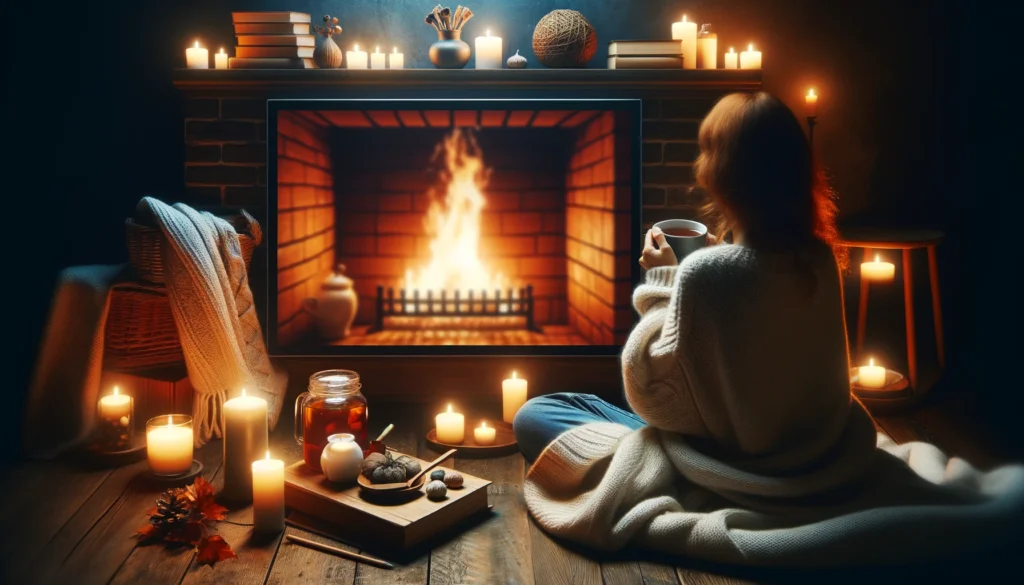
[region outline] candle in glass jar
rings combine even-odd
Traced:
[[[681,41],[681,48],[683,59],[683,69],[695,69],[697,66],[697,22],[688,22],[684,14],[680,22],[673,23],[671,28],[673,40],[677,40]]]
[[[502,382],[503,399],[503,421],[507,423],[512,423],[516,414],[526,401],[527,397],[527,380],[518,378],[516,372],[514,371],[511,378],[507,379]]]
[[[877,254],[873,262],[865,262],[861,264],[861,276],[863,279],[877,281],[893,281],[895,268],[893,263],[886,262],[882,262]]]
[[[879,366],[875,366],[873,358],[869,360],[869,365],[859,367],[858,372],[859,373],[858,382],[859,386],[866,388],[884,388],[886,380],[886,368]]]
[[[111,395],[103,396],[99,401],[99,411],[102,418],[109,420],[118,420],[125,416],[130,418],[131,412],[131,399],[129,396],[120,394],[119,388],[115,386]]]
[[[389,56],[389,69],[404,69],[404,54],[397,51],[397,47],[394,47],[393,52]]]
[[[454,412],[450,403],[447,408],[447,412],[442,412],[436,416],[436,434],[438,442],[448,444],[461,444],[464,439],[464,415]]]
[[[703,24],[697,38],[697,44],[698,66],[703,69],[717,69],[717,35],[711,31],[711,24]]]
[[[377,70],[378,69],[382,70],[386,68],[386,59],[385,54],[381,52],[379,46],[375,47],[375,52],[370,55],[370,65],[371,69]]]
[[[246,502],[252,495],[252,477],[251,464],[268,449],[268,406],[264,399],[247,395],[244,388],[239,396],[226,401],[223,405],[224,425],[223,450],[223,468],[224,484],[222,492],[223,497],[231,501]]]
[[[762,52],[753,50],[753,44],[750,44],[747,51],[742,52],[740,55],[740,69],[762,69]]]
[[[813,88],[810,88],[805,96],[806,113],[807,117],[816,117],[818,97]]]
[[[733,47],[730,47],[728,52],[724,54],[724,69],[738,69],[738,54],[735,52]]]
[[[345,56],[348,69],[368,69],[368,56],[367,52],[359,50],[358,44],[355,44],[352,51],[348,51]]]
[[[265,459],[259,459],[251,462],[251,474],[253,510],[253,532],[268,534],[278,533],[284,530],[285,524],[284,473],[284,462],[277,459],[271,459],[269,450],[267,450]]]
[[[228,56],[225,51],[223,47],[215,55],[215,69],[228,69]]]
[[[476,69],[501,69],[503,52],[502,45],[502,39],[499,37],[492,37],[489,28],[486,32],[486,36],[476,37],[475,41]]]
[[[199,41],[197,40],[194,45],[195,46],[186,49],[186,60],[188,69],[208,69],[209,65],[208,50],[199,46]]]
[[[191,418],[183,415],[168,415],[152,419],[147,425],[147,458],[151,471],[158,475],[175,475],[185,473],[191,468],[193,459],[193,431],[191,425]]]
[[[474,429],[474,440],[477,446],[488,446],[494,444],[496,437],[496,429],[492,427],[488,427],[486,421],[483,421],[480,427]]]

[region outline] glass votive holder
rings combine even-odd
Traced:
[[[134,413],[134,402],[132,397],[121,393],[115,386],[113,393],[102,397],[97,401],[96,414],[96,427],[94,437],[95,448],[99,451],[109,453],[129,450],[133,447]]]
[[[178,414],[156,416],[147,422],[146,428],[147,448],[147,458],[150,470],[153,474],[161,476],[181,475],[189,472],[193,463],[193,422],[191,416]]]

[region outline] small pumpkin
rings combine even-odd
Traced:
[[[447,491],[447,487],[443,481],[434,480],[427,484],[425,488],[426,494],[429,499],[436,501],[444,499]]]
[[[443,479],[443,481],[448,488],[457,489],[463,487],[464,480],[463,476],[459,473],[455,471],[451,471],[446,473]]]

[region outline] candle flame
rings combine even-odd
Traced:
[[[685,14],[682,17],[682,22],[687,22],[687,18]]]
[[[270,455],[270,451],[268,449],[266,452],[266,460],[270,460],[271,459]]]
[[[393,54],[397,54],[398,53],[397,48],[398,47],[394,47],[393,50]]]
[[[379,44],[377,47],[376,45],[375,51],[376,53],[380,53]]]
[[[516,379],[517,377],[516,371],[513,371],[512,378],[512,379]]]
[[[452,413],[453,412],[452,407],[453,406],[449,403],[447,407],[447,411],[448,413]]]
[[[246,390],[247,389],[243,388],[241,394],[242,397],[246,397]]]
[[[354,51],[356,52],[360,51],[359,50],[358,44],[355,44],[354,47]]]
[[[196,40],[194,46],[194,48],[199,48],[199,42],[200,41]]]
[[[173,425],[172,416],[174,415],[168,415],[168,422],[167,426],[170,427],[174,426]]]
[[[875,262],[878,263],[880,262],[880,257],[877,253],[875,257]]]
[[[486,32],[486,36],[488,37],[492,36],[491,35],[490,29],[487,29]]]
[[[751,42],[748,46],[748,51],[753,52],[753,45]]]
[[[487,427],[486,421],[482,421],[481,427],[482,429],[486,429]]]
[[[815,94],[815,92],[813,88],[809,88],[811,89],[808,89],[807,97],[810,98],[816,97]]]
[[[113,390],[113,395],[115,395],[115,396],[119,394],[119,389],[116,385]]]
[[[870,359],[869,360],[869,365],[870,367],[874,367],[874,359],[872,358]]]
[[[730,46],[729,51],[730,54],[735,53],[734,48],[735,47],[731,47]]]
[[[219,54],[225,54],[225,50],[222,46],[219,50]]]

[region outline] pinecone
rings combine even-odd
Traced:
[[[192,515],[191,507],[185,490],[168,490],[158,499],[156,512],[150,518],[150,522],[156,526],[169,528],[178,526],[189,521]]]

